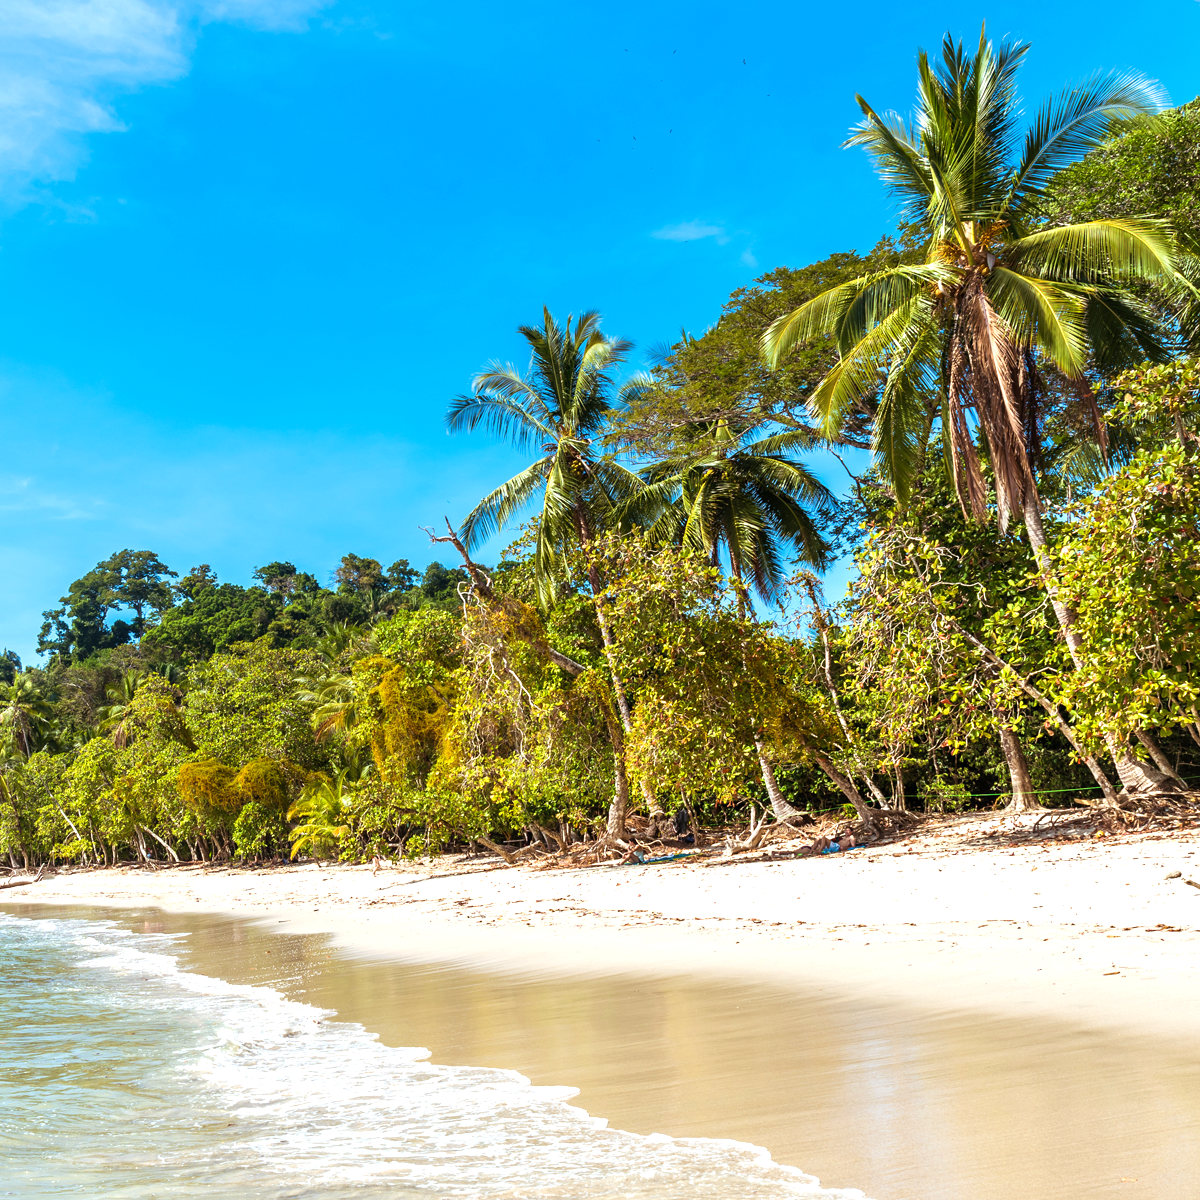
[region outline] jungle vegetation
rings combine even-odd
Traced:
[[[584,838],[619,849],[632,821],[644,837],[730,823],[753,805],[779,823],[806,809],[844,808],[869,829],[883,812],[1075,802],[1111,806],[1187,789],[1200,778],[1200,298],[1200,101],[1169,111],[1156,85],[1131,75],[1099,74],[1042,105],[1027,129],[1019,118],[1016,76],[1028,47],[981,38],[974,48],[945,38],[939,58],[918,57],[918,102],[910,119],[876,111],[867,100],[847,144],[865,149],[899,204],[900,222],[867,253],[842,252],[801,268],[778,267],[729,297],[708,329],[653,352],[646,372],[629,372],[632,344],[603,330],[600,314],[542,315],[518,330],[530,355],[524,368],[493,361],[447,409],[450,433],[506,439],[529,460],[433,538],[427,567],[348,554],[325,580],[281,559],[259,567],[250,586],[220,581],[204,563],[178,575],[150,551],[121,550],[86,572],[44,616],[37,666],[0,656],[0,852],[14,868],[49,860],[92,863],[392,855],[479,844],[508,855],[523,840],[558,848]],[[845,598],[827,604],[820,577],[834,561],[854,564]],[[494,568],[476,561],[477,547],[504,529],[515,539]]]

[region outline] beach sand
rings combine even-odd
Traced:
[[[810,860],[702,865],[684,860],[661,865],[568,871],[495,868],[495,860],[450,859],[383,869],[307,865],[259,870],[200,867],[65,873],[0,895],[6,910],[23,915],[104,913],[139,927],[189,930],[188,965],[235,981],[266,982],[376,1030],[388,1044],[428,1045],[437,1061],[515,1068],[538,1082],[576,1085],[581,1106],[624,1129],[753,1141],[834,1186],[857,1186],[876,1200],[999,1200],[1018,1196],[1189,1196],[1200,1173],[1200,1017],[1195,968],[1200,938],[1200,890],[1183,882],[1200,874],[1200,839],[1190,832],[1071,843],[1009,843],[1005,822],[972,819],[880,848]]]

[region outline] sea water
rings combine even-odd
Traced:
[[[574,1088],[535,1086],[514,1071],[433,1064],[426,1049],[384,1047],[366,1029],[265,987],[237,985],[180,968],[180,935],[134,934],[107,921],[17,918],[0,913],[0,1196],[74,1196],[164,1200],[171,1197],[507,1197],[592,1197],[861,1198],[862,1192],[822,1189],[816,1180],[743,1142],[622,1133],[570,1103]]]

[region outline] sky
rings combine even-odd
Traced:
[[[513,4],[362,0],[0,0],[0,643],[33,664],[40,617],[91,566],[118,549],[153,550],[178,573],[208,562],[222,579],[249,584],[254,567],[283,558],[326,581],[344,553],[423,564],[438,556],[420,527],[460,520],[479,497],[520,468],[523,460],[485,435],[446,435],[445,404],[492,358],[527,365],[515,327],[554,314],[600,309],[606,330],[646,348],[711,325],[729,293],[778,265],[801,266],[839,250],[868,248],[893,225],[893,210],[861,151],[841,149],[861,91],[876,108],[911,109],[917,47],[936,48],[946,30],[974,41],[980,28],[1033,43],[1021,81],[1030,112],[1045,95],[1102,68],[1131,68],[1162,81],[1177,104],[1200,93],[1197,0],[992,5],[739,3]],[[844,486],[837,463],[817,463],[830,486]]]

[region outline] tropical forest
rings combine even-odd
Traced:
[[[891,197],[873,248],[772,270],[713,306],[710,326],[641,350],[589,308],[527,313],[514,364],[479,345],[480,372],[455,397],[431,397],[452,436],[508,444],[525,462],[512,478],[487,480],[470,512],[397,513],[395,524],[427,528],[427,562],[391,561],[386,547],[356,546],[336,563],[295,565],[267,546],[249,584],[219,579],[207,564],[165,563],[150,549],[119,549],[79,575],[43,615],[37,663],[0,659],[0,854],[9,866],[327,859],[358,862],[470,849],[516,861],[526,850],[618,860],[639,840],[679,848],[722,832],[730,852],[756,848],[770,829],[833,811],[867,834],[908,814],[1076,805],[1117,812],[1171,801],[1200,781],[1200,266],[1200,101],[1168,110],[1156,83],[1127,73],[1101,73],[1025,112],[1016,89],[1026,46],[985,37],[918,57],[915,107],[907,117],[875,110],[866,96],[846,145],[867,155]]]

